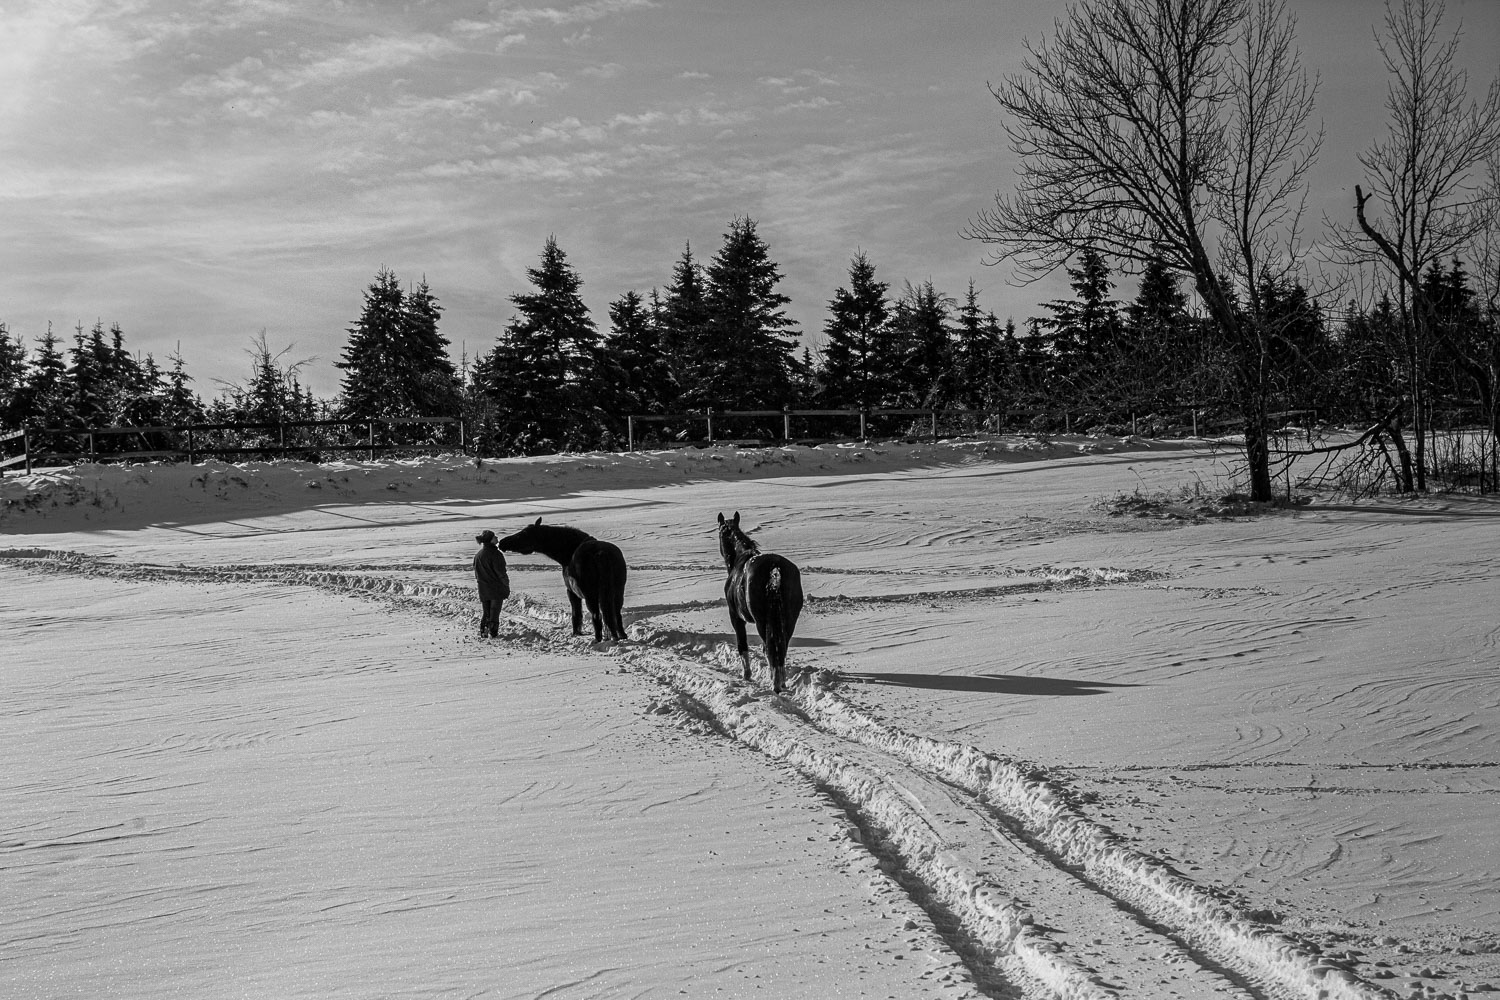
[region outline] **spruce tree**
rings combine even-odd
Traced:
[[[1159,260],[1152,259],[1143,271],[1136,297],[1125,309],[1113,362],[1118,403],[1127,411],[1143,413],[1191,400],[1193,375],[1198,363],[1199,343],[1187,312],[1186,298],[1179,288],[1179,278]]]
[[[724,410],[779,407],[793,400],[795,367],[795,327],[782,308],[791,300],[775,289],[782,276],[750,217],[733,218],[720,249],[706,271],[705,302],[709,311],[707,334],[694,384],[686,388],[686,395],[700,403]]]
[[[460,388],[457,373],[449,354],[450,341],[439,333],[438,323],[442,310],[424,275],[415,288],[405,294],[401,335],[397,345],[404,378],[399,390],[405,393],[411,416],[455,416],[459,407]]]
[[[38,339],[38,350],[30,364],[22,396],[22,410],[30,424],[42,427],[59,427],[74,423],[68,401],[67,366],[57,338],[49,322],[46,333]]]
[[[25,347],[19,335],[12,337],[5,323],[0,322],[0,431],[14,430],[20,426],[26,417],[22,409],[27,371]]]
[[[653,311],[636,291],[627,292],[609,306],[611,330],[603,349],[618,373],[620,383],[616,389],[614,406],[600,402],[607,411],[620,415],[627,413],[665,413],[676,401],[677,387],[662,344],[662,332],[653,319]]]
[[[958,308],[954,330],[956,356],[954,366],[957,376],[953,401],[978,410],[996,405],[991,401],[997,395],[996,384],[1002,361],[1002,332],[993,313],[986,316],[979,307],[975,282],[971,278],[964,301]]]
[[[1052,385],[1059,403],[1071,408],[1083,407],[1096,417],[1116,404],[1114,379],[1109,363],[1120,328],[1118,302],[1108,297],[1112,287],[1109,267],[1103,255],[1093,248],[1084,248],[1078,255],[1077,264],[1067,268],[1075,298],[1044,303],[1052,317],[1043,321],[1052,353]]]
[[[861,249],[850,261],[848,286],[837,289],[829,303],[829,318],[825,321],[821,394],[823,401],[832,407],[852,405],[862,408],[885,406],[892,394],[899,359],[891,348],[886,295],[889,285],[875,279],[875,266]]]
[[[410,373],[402,371],[403,352],[401,343],[407,323],[405,298],[396,275],[389,269],[382,267],[366,291],[361,315],[348,330],[349,337],[340,360],[334,364],[346,373],[342,381],[342,409],[346,417],[413,416],[410,392],[403,392],[402,379]]]
[[[187,374],[185,364],[179,347],[169,357],[172,367],[164,376],[164,387],[162,391],[162,422],[171,425],[182,425],[203,420],[204,411],[201,399],[188,387],[193,378]]]
[[[954,301],[938,291],[929,279],[915,286],[908,281],[893,310],[890,322],[894,333],[894,341],[902,361],[902,382],[899,388],[899,402],[906,406],[942,408],[950,402],[955,383],[953,338],[949,323]]]
[[[710,312],[706,301],[702,270],[693,258],[691,247],[688,243],[673,268],[672,279],[660,301],[660,319],[661,343],[676,384],[684,394],[691,395],[688,391],[698,380],[707,348]],[[695,394],[690,405],[698,405]]]
[[[477,369],[485,392],[494,400],[498,412],[495,444],[503,453],[540,454],[583,445],[594,401],[589,396],[588,376],[594,369],[598,332],[580,293],[582,282],[553,236],[548,237],[538,266],[526,271],[535,291],[510,297],[517,310],[491,353]]]
[[[102,321],[98,321],[89,334],[85,334],[81,321],[76,327],[73,346],[69,348],[66,378],[68,411],[71,422],[87,426],[100,426],[108,423],[104,401],[104,394],[108,351],[104,343]]]

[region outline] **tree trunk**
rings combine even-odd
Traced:
[[[1406,443],[1398,422],[1388,424],[1388,432],[1401,460],[1401,481],[1399,485],[1401,492],[1411,493],[1415,491],[1412,457]]]
[[[1269,445],[1265,399],[1262,393],[1249,392],[1244,401],[1245,429],[1245,445],[1252,501],[1269,502],[1273,499],[1269,462]]]

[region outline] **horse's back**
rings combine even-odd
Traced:
[[[788,559],[775,553],[765,553],[755,557],[747,568],[744,586],[744,596],[752,621],[764,621],[771,603],[772,578],[780,580],[776,593],[782,616],[790,625],[795,623],[803,604],[803,595],[798,567]]]
[[[584,590],[598,593],[599,589],[607,589],[614,592],[622,592],[628,572],[627,564],[620,548],[612,543],[596,539],[591,539],[581,544],[575,552],[569,566],[570,574]]]

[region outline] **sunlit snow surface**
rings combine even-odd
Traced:
[[[1500,506],[1476,499],[1331,503],[1224,518],[1116,516],[1115,496],[1223,493],[1229,455],[1201,443],[1010,439],[925,445],[663,452],[474,463],[462,460],[74,468],[0,481],[0,672],[0,996],[900,996],[1454,996],[1500,982],[1500,661],[1500,583],[1492,569]],[[617,541],[632,564],[625,611],[632,642],[596,649],[567,633],[561,573],[541,557],[512,557],[513,596],[499,641],[479,643],[468,558],[483,527],[502,533],[538,516]],[[799,562],[809,597],[789,663],[808,672],[789,698],[770,696],[756,649],[756,682],[738,682],[714,537],[715,514],[737,511],[760,543]]]

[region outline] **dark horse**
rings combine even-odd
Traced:
[[[800,573],[795,564],[780,555],[761,552],[758,544],[750,539],[739,527],[739,515],[736,511],[731,521],[718,514],[719,546],[727,567],[725,594],[731,621],[735,631],[745,680],[751,679],[745,622],[755,623],[765,651],[775,692],[782,692],[786,654],[803,602]]]
[[[624,640],[626,636],[621,616],[628,567],[621,551],[615,544],[599,540],[579,529],[553,525],[543,526],[539,516],[534,523],[498,542],[500,550],[522,554],[540,553],[561,564],[572,612],[573,635],[582,635],[582,606],[586,601],[592,620],[596,643],[601,642],[605,625],[615,640]]]

